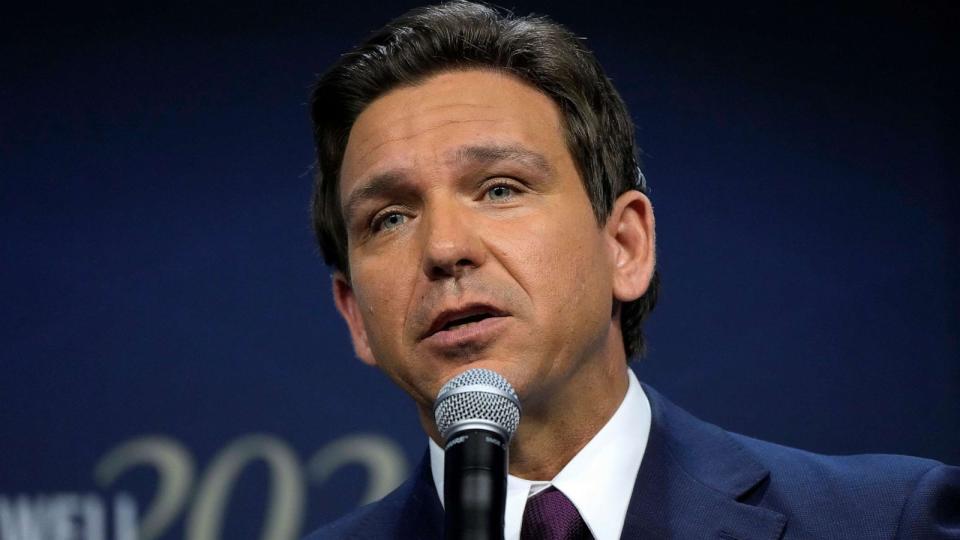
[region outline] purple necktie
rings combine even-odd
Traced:
[[[574,505],[562,492],[551,487],[527,500],[524,512],[520,538],[524,540],[566,540],[593,539],[591,533]]]

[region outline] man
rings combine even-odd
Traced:
[[[318,82],[311,102],[319,165],[314,202],[315,225],[324,256],[334,270],[334,301],[347,322],[358,358],[381,369],[414,399],[431,449],[412,478],[392,495],[318,531],[311,538],[435,538],[442,535],[443,452],[432,414],[433,400],[444,383],[467,368],[483,367],[501,373],[515,388],[523,405],[523,418],[511,445],[505,537],[533,538],[558,515],[572,516],[565,538],[882,538],[959,537],[960,470],[931,461],[890,456],[824,457],[749,439],[700,422],[638,382],[626,362],[644,351],[641,324],[656,302],[654,214],[637,163],[632,123],[621,99],[590,52],[568,30],[543,18],[515,18],[477,4],[457,2],[415,10],[398,18],[339,61]]]

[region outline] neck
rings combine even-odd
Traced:
[[[510,473],[521,478],[532,480],[552,480],[574,456],[589,442],[614,414],[624,399],[628,386],[627,366],[624,358],[619,363],[599,372],[594,371],[580,374],[560,392],[552,396],[547,404],[525,404],[524,417],[511,445],[510,452]]]

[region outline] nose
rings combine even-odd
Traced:
[[[434,280],[453,278],[457,279],[483,264],[485,257],[485,249],[476,225],[470,218],[470,211],[453,202],[435,206],[429,210],[424,229],[423,270],[427,277]]]

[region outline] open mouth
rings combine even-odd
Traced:
[[[479,313],[477,314],[470,315],[452,320],[444,324],[438,331],[447,331],[462,326],[481,321],[494,316],[492,313]]]
[[[441,313],[434,321],[429,330],[425,333],[424,338],[438,333],[456,330],[492,318],[501,317],[505,314],[492,307],[484,305],[478,305],[456,310],[452,310]]]

